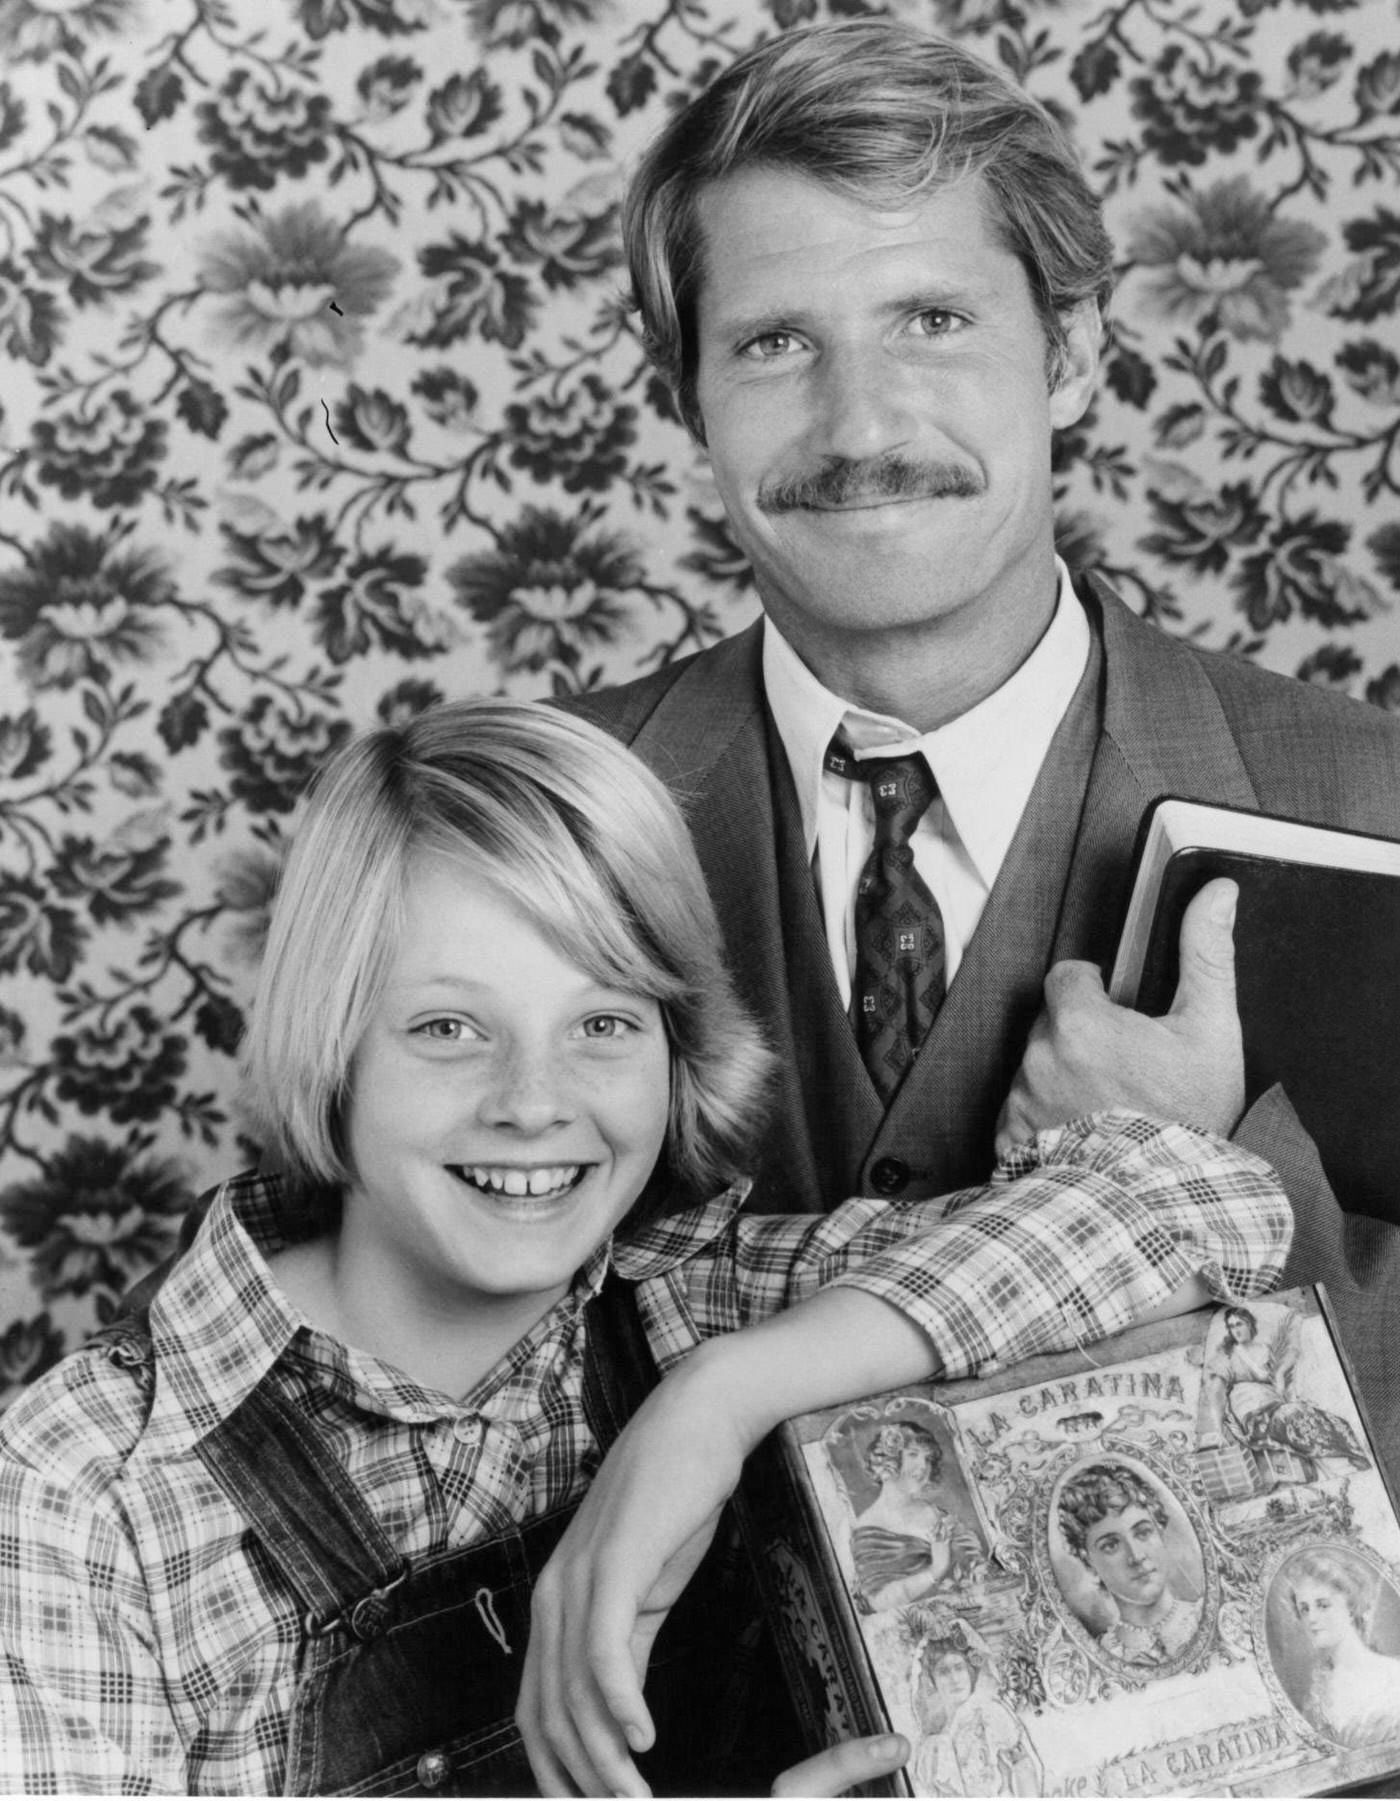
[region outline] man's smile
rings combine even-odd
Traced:
[[[960,463],[916,461],[896,454],[863,461],[835,457],[806,473],[764,481],[756,496],[760,509],[771,515],[795,511],[836,512],[863,511],[938,499],[972,497],[983,493],[985,484],[979,472]]]

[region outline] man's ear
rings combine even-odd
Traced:
[[[1062,429],[1075,423],[1088,409],[1096,387],[1104,332],[1103,322],[1097,303],[1087,298],[1061,315],[1064,337],[1056,363],[1056,377],[1050,393],[1050,411],[1053,428]]]

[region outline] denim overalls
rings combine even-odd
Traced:
[[[264,1383],[198,1445],[198,1454],[246,1519],[261,1549],[299,1598],[305,1616],[299,1679],[289,1725],[285,1794],[428,1795],[508,1795],[537,1793],[513,1719],[527,1638],[532,1584],[575,1510],[570,1505],[479,1545],[410,1562],[398,1554],[313,1424]],[[728,1705],[713,1679],[733,1655],[734,1620],[726,1616],[725,1592],[738,1597],[743,1583],[708,1580],[702,1568],[658,1638],[646,1692],[658,1729],[660,1762],[642,1766],[657,1790],[699,1795],[724,1781],[714,1762],[726,1723],[711,1711]],[[588,1305],[583,1396],[588,1423],[604,1451],[658,1378],[629,1284],[612,1274]],[[153,1381],[148,1316],[142,1311],[114,1321],[96,1340],[149,1391]]]

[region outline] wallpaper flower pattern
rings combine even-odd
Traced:
[[[1400,342],[1400,15],[1392,0],[904,0],[316,0],[0,0],[0,1401],[70,1347],[165,1248],[190,1197],[255,1152],[239,1129],[233,1061],[290,816],[307,776],[352,729],[464,692],[555,693],[624,678],[748,623],[754,597],[704,468],[641,357],[621,299],[615,211],[629,162],[669,110],[757,37],[830,15],[888,10],[966,40],[1063,113],[1104,196],[1122,261],[1117,335],[1095,411],[1059,445],[1061,548],[1107,572],[1159,624],[1400,709]]]

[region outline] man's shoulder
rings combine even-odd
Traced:
[[[616,686],[560,696],[553,702],[564,710],[583,717],[605,730],[625,744],[633,741],[694,660],[693,656],[665,664],[651,673]]]
[[[1107,642],[1137,665],[1137,686],[1156,694],[1189,693],[1198,679],[1208,685],[1226,729],[1256,788],[1259,806],[1269,811],[1400,836],[1400,716],[1338,691],[1272,671],[1239,654],[1206,648],[1140,620],[1097,581],[1093,590],[1103,603]],[[1189,724],[1192,731],[1209,730],[1207,719],[1195,707]],[[1191,672],[1186,684],[1173,676],[1172,670]]]
[[[1196,659],[1208,677],[1227,712],[1247,729],[1274,730],[1281,724],[1311,726],[1341,740],[1372,745],[1390,755],[1400,754],[1400,716],[1336,689],[1272,671],[1239,654],[1184,644],[1185,651]]]
[[[1400,716],[1349,695],[1258,667],[1240,656],[1191,648],[1211,683],[1264,811],[1391,837],[1400,837]]]
[[[758,661],[760,640],[757,627],[751,627],[689,655],[666,662],[652,672],[615,686],[558,697],[554,703],[591,721],[625,744],[633,744],[662,705],[671,699],[703,713],[718,697],[742,706]]]
[[[1124,644],[1140,646],[1146,633],[1161,654],[1193,663],[1209,681],[1232,723],[1238,721],[1245,728],[1274,730],[1281,724],[1309,724],[1346,738],[1400,751],[1400,717],[1338,690],[1273,671],[1239,653],[1207,648],[1139,619],[1097,578],[1092,589],[1103,605],[1116,613]]]

